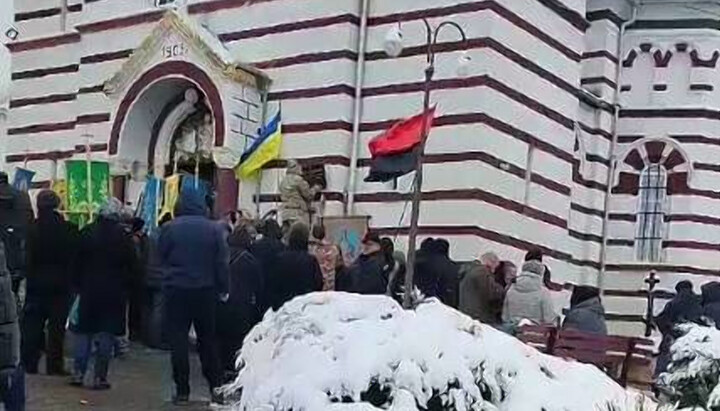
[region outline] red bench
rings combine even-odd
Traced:
[[[561,330],[553,326],[524,326],[519,329],[517,336],[520,340],[550,355],[576,360],[580,362],[595,365],[605,372],[623,386],[629,385],[642,389],[649,389],[652,383],[652,371],[654,367],[652,346],[653,342],[647,339],[641,338],[617,336],[602,336],[571,330]]]

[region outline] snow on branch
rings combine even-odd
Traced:
[[[276,312],[268,312],[263,320],[248,336],[238,359],[239,374],[236,380],[225,388],[227,393],[243,392],[237,410],[307,410],[364,411],[381,409],[398,411],[429,410],[449,410],[578,411],[599,410],[634,411],[643,398],[626,391],[594,367],[547,356],[511,337],[481,324],[433,299],[420,304],[413,310],[405,311],[390,298],[382,296],[364,296],[342,293],[316,293],[294,299]]]

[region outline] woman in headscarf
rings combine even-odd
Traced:
[[[121,221],[122,205],[118,199],[110,198],[100,211],[96,221],[85,228],[81,234],[79,258],[77,264],[75,283],[79,295],[78,320],[76,328],[74,356],[74,373],[71,381],[71,385],[82,386],[86,372],[93,342],[98,343],[94,370],[93,389],[107,390],[111,387],[107,380],[108,370],[115,338],[124,334],[126,330],[126,316],[128,292],[138,268],[132,240],[124,228]]]

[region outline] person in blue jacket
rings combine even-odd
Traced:
[[[179,405],[188,404],[190,391],[189,376],[189,344],[188,337],[191,326],[195,329],[203,372],[211,391],[212,403],[223,404],[223,398],[217,391],[222,381],[216,343],[216,325],[215,310],[219,301],[228,301],[228,284],[229,256],[225,229],[208,217],[209,211],[202,191],[186,186],[181,191],[174,219],[162,227],[158,245],[159,258],[163,273],[163,290],[165,305],[165,326],[171,350],[171,359],[176,392],[173,401]]]

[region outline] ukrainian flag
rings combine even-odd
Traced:
[[[253,144],[243,153],[239,164],[235,170],[237,177],[241,179],[245,179],[252,176],[260,170],[264,165],[270,161],[280,157],[280,153],[282,141],[282,136],[281,113],[279,112],[260,132],[258,138],[254,140]]]

